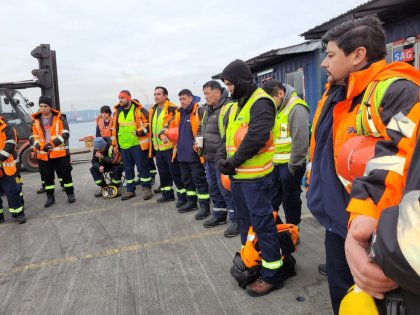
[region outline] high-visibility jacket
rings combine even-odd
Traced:
[[[227,127],[227,124],[228,122],[226,118],[226,115],[229,115],[229,112],[232,106],[232,105],[236,104],[237,107],[237,102],[229,102],[221,106],[218,118],[218,127],[220,136],[222,139],[225,135]],[[204,121],[204,116],[203,119]]]
[[[112,137],[112,133],[113,119],[114,118],[110,117],[109,120],[108,126],[105,126],[105,119],[103,119],[101,115],[98,115],[97,119],[96,117],[96,122],[100,132],[100,136],[103,137]]]
[[[17,140],[16,130],[12,127],[7,124],[4,120],[0,118],[0,167],[6,175],[11,176],[15,174],[17,169],[16,168],[16,164],[18,161],[16,152]]]
[[[190,123],[193,136],[195,139],[201,120],[199,110],[199,104],[195,103],[191,111],[190,116]],[[170,128],[179,127],[181,116],[181,108],[177,108],[174,119],[170,122]],[[173,159],[175,158],[177,150],[177,144],[175,144],[174,147],[172,158]],[[203,165],[204,161],[203,157],[200,157],[200,161]],[[179,138],[181,135],[180,133]]]
[[[172,121],[175,117],[175,114],[178,107],[174,104],[167,100],[164,105],[159,115],[160,116],[156,115],[158,105],[156,104],[150,109],[149,120],[151,131],[149,136],[153,143],[154,150],[159,151],[163,151],[168,150],[174,148],[174,144],[170,141],[165,143],[160,139],[160,135],[163,134],[166,129],[169,128]],[[152,149],[150,146],[149,154],[150,158],[152,155]]]
[[[47,143],[46,140],[44,126],[42,120],[42,113],[39,112],[32,114],[33,121],[32,124],[32,134],[30,138],[31,145],[35,148],[37,155],[37,159],[48,161],[49,158],[53,159],[63,157],[70,154],[68,142],[69,133],[69,129],[67,121],[63,115],[58,111],[54,109],[51,109],[52,116],[51,117],[51,124],[49,129],[50,135],[50,144],[52,145],[52,149],[48,152],[44,152],[43,149]]]
[[[130,109],[128,114],[125,116],[122,108],[118,103],[114,108],[112,135],[112,145],[117,148],[121,148],[125,149],[132,146],[139,145],[143,151],[149,149],[150,141],[149,134],[148,111],[139,103],[132,100]],[[141,136],[133,135],[133,131],[142,134]]]
[[[407,171],[416,139],[414,135],[418,133],[420,116],[420,102],[413,104],[404,104],[404,108],[395,109],[395,114],[386,125],[382,122],[380,115],[382,108],[378,104],[387,90],[370,91],[371,82],[381,82],[394,78],[409,80],[420,87],[420,73],[407,63],[395,62],[387,65],[385,59],[371,64],[368,68],[350,74],[347,85],[347,98],[336,104],[333,110],[333,150],[336,172],[338,153],[345,142],[359,133],[383,137],[383,140],[377,142],[374,157],[367,163],[365,177],[358,178],[351,184],[351,199],[347,209],[351,214],[349,222],[353,219],[355,215],[362,214],[373,217],[378,218],[381,211],[385,208],[398,204],[401,199]],[[316,144],[315,136],[318,120],[328,96],[326,91],[318,104],[313,121],[313,130],[310,147],[310,162],[313,161]],[[362,99],[370,99],[371,104],[366,103],[361,106]],[[348,192],[350,189],[349,183],[344,183]],[[385,87],[384,83],[375,87]],[[310,163],[307,165],[310,172]]]
[[[275,152],[273,160],[273,164],[285,164],[289,162],[291,156],[292,144],[292,139],[290,134],[289,121],[289,114],[296,105],[301,105],[307,108],[309,112],[310,109],[306,102],[299,97],[298,97],[296,92],[293,92],[287,104],[277,113],[276,118],[276,123],[280,129],[278,133],[278,137],[274,140],[275,148]]]
[[[244,124],[248,125],[250,121],[250,114],[251,108],[256,101],[262,98],[266,98],[273,102],[272,103],[275,108],[275,104],[271,97],[262,89],[258,88],[253,93],[243,107],[238,115],[236,115],[238,108],[237,102],[233,105],[230,112],[228,126],[226,132],[226,147],[227,157],[233,157],[237,149],[234,142],[234,138],[236,133]],[[268,150],[258,153],[238,167],[236,169],[236,175],[232,175],[234,179],[249,179],[260,178],[272,172],[273,168],[272,160],[274,155],[274,147],[270,147]],[[272,132],[276,137],[277,133],[276,128],[274,125]]]

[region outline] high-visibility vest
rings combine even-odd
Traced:
[[[275,152],[273,160],[273,164],[284,164],[289,162],[291,154],[292,144],[292,139],[290,134],[289,121],[289,114],[296,105],[301,105],[306,107],[309,111],[310,109],[306,102],[297,96],[295,91],[288,102],[285,106],[276,116],[276,123],[280,129],[278,133],[278,137],[274,140],[275,148]]]
[[[150,114],[151,116],[151,126],[153,146],[156,151],[165,151],[174,148],[174,143],[170,141],[163,143],[159,136],[162,130],[167,129],[175,116],[176,105],[173,104],[168,101],[167,100],[164,106],[157,116],[157,105],[152,109]],[[172,110],[171,112],[170,107]]]
[[[232,106],[233,105],[238,103],[232,102],[228,102],[222,106],[219,113],[218,122],[218,126],[220,137],[223,138],[225,134],[227,126],[225,124],[225,118],[226,114]],[[203,119],[204,121],[204,116]]]
[[[135,106],[132,105],[129,110],[126,117],[124,111],[120,111],[118,118],[118,126],[119,124],[118,133],[118,144],[121,149],[127,149],[131,147],[139,145],[139,138],[134,134],[132,133],[136,131],[136,124],[134,114],[135,110]]]
[[[270,100],[275,109],[275,104],[271,97],[262,89],[258,88],[253,93],[235,119],[238,108],[237,102],[232,106],[229,118],[228,127],[226,131],[226,145],[227,157],[232,157],[235,153],[237,149],[235,146],[234,141],[235,134],[242,126],[244,124],[248,125],[250,120],[250,112],[253,105],[256,101],[262,98],[266,98]],[[260,178],[272,172],[273,168],[272,160],[274,155],[274,147],[263,152],[258,153],[238,167],[236,169],[236,175],[232,175],[234,179],[249,179]],[[273,134],[277,132],[275,126],[272,129]]]
[[[0,166],[3,170],[6,175],[11,176],[15,174],[17,169],[16,168],[17,159],[15,159],[14,155],[15,154],[4,151],[4,146],[5,148],[6,143],[11,143],[15,144],[16,147],[17,143],[17,140],[16,131],[13,127],[14,135],[14,139],[7,139],[6,135],[3,131],[7,126],[7,125],[1,118],[0,120],[0,151],[4,156],[8,155],[7,159],[1,162],[0,161]]]
[[[51,109],[52,114],[52,120],[51,125],[49,129],[50,133],[50,141],[49,143],[53,145],[53,147],[49,152],[45,152],[42,150],[47,143],[45,137],[44,129],[41,124],[42,118],[42,114],[39,112],[33,114],[32,117],[34,119],[32,129],[33,146],[36,150],[37,158],[44,161],[48,161],[49,158],[56,158],[63,157],[69,154],[69,148],[68,143],[65,142],[62,136],[63,133],[69,133],[69,130],[64,129],[63,123],[61,119],[61,113],[55,109]],[[59,138],[61,140],[62,144],[58,146],[54,146],[53,142],[54,138]]]
[[[100,136],[103,137],[110,137],[112,136],[112,132],[113,120],[111,116],[109,119],[109,121],[108,126],[105,126],[105,120],[101,117],[103,116],[99,115],[96,120],[97,125],[100,131]]]

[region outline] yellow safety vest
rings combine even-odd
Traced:
[[[126,117],[123,110],[120,111],[118,119],[119,128],[118,131],[118,144],[121,149],[127,149],[131,147],[139,145],[139,138],[132,132],[136,130],[136,124],[134,115],[135,107],[136,106],[132,105]]]

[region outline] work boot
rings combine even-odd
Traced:
[[[175,199],[175,197],[173,196],[166,196],[166,197],[162,195],[161,197],[157,199],[157,203],[164,203],[172,201],[176,200]]]
[[[218,225],[222,225],[227,223],[227,220],[225,219],[213,217],[212,218],[204,222],[203,225],[206,228],[210,228],[214,227]]]
[[[18,223],[19,224],[24,224],[26,222],[26,218],[24,212],[23,214],[23,210],[22,212],[15,216],[14,218]]]
[[[318,270],[321,275],[327,276],[327,273],[326,264],[319,264],[318,266]]]
[[[191,211],[196,210],[198,209],[197,202],[198,201],[194,201],[188,200],[185,204],[185,205],[179,208],[178,211],[179,213],[183,213]]]
[[[38,191],[37,189],[37,194],[42,194],[46,192],[45,188],[43,187],[41,187]]]
[[[135,192],[127,192],[129,191],[125,192],[121,198],[121,200],[124,200],[122,201],[130,199],[136,196]]]
[[[177,210],[178,209],[185,205],[187,201],[186,199],[178,199],[178,200],[175,206],[176,206]]]
[[[67,194],[68,202],[69,203],[74,203],[76,200],[74,193],[69,193]]]
[[[246,290],[249,295],[255,297],[266,295],[275,290],[280,289],[284,286],[283,281],[278,284],[272,284],[265,282],[260,276],[257,280],[250,284],[246,286]]]
[[[225,237],[229,238],[234,237],[240,234],[240,226],[238,221],[231,221],[231,222],[228,228],[225,230],[224,235]]]
[[[4,217],[4,213],[0,213],[0,223],[3,223],[5,221]]]
[[[151,187],[144,187],[143,190],[144,194],[143,198],[144,200],[148,200],[152,198],[153,197],[153,193],[152,192]]]
[[[94,195],[94,197],[96,197],[97,198],[102,197],[102,186]]]
[[[55,196],[51,194],[52,195],[48,195],[47,193],[47,200],[45,204],[44,203],[44,207],[49,207],[53,205],[54,203],[55,205]]]
[[[210,206],[207,202],[206,204],[200,204],[200,209],[195,215],[195,219],[197,220],[201,220],[209,216],[210,214]]]
[[[156,194],[161,193],[161,186],[157,187],[159,188],[154,189],[154,193]]]

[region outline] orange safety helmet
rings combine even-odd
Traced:
[[[245,123],[243,123],[240,128],[236,131],[234,138],[234,144],[237,149],[238,149],[246,134],[248,130],[248,125]],[[260,153],[267,151],[272,145],[273,143],[273,136],[272,132],[270,132],[270,136],[266,143],[264,147],[263,147],[257,152]]]
[[[338,163],[337,168],[338,174],[347,180],[351,182],[357,177],[363,176],[366,166],[367,162],[374,156],[374,152],[377,141],[382,140],[382,138],[377,138],[369,136],[356,136],[347,140],[339,151],[338,154]]]
[[[168,138],[171,142],[176,143],[177,143],[179,135],[179,131],[178,127],[171,127],[173,128],[168,128],[164,133]]]
[[[224,174],[221,174],[221,182],[224,189],[228,191],[231,191],[231,182],[229,176]]]

